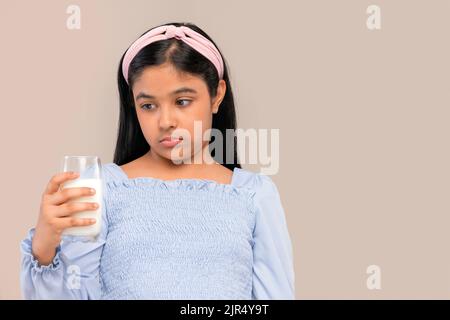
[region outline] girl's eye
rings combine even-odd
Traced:
[[[150,106],[154,106],[151,104],[144,104],[140,107],[142,108],[140,109],[149,110],[153,109],[153,107],[148,107]]]
[[[177,100],[177,102],[184,101],[189,103],[182,105],[183,106],[188,106],[186,105],[190,104],[191,100],[187,99],[181,99]]]

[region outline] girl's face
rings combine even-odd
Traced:
[[[226,90],[226,84],[224,80],[220,80],[215,98],[211,99],[206,84],[202,78],[178,71],[171,64],[167,63],[159,66],[146,68],[133,84],[132,91],[137,115],[143,135],[151,148],[150,152],[153,157],[179,161],[189,159],[193,162],[194,157],[200,156],[209,143],[203,136],[205,131],[211,128],[213,114],[217,112]],[[165,136],[183,136],[180,143],[172,147],[160,142]],[[201,130],[194,135],[194,125],[197,121],[197,127],[201,126]],[[184,149],[190,145],[190,149]],[[194,148],[195,143],[198,147]]]

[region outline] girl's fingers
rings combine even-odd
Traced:
[[[96,210],[99,208],[99,204],[94,202],[70,202],[56,207],[56,209],[55,216],[60,217],[67,217],[75,213],[85,211],[91,211]]]
[[[60,190],[53,194],[48,197],[49,201],[50,204],[55,205],[60,205],[70,200],[81,197],[93,196],[95,193],[95,189],[87,187],[80,187],[74,188],[70,187],[72,188],[67,188]],[[90,191],[92,190],[93,192]]]
[[[96,223],[96,219],[86,218],[80,218],[69,217],[60,219],[61,221],[61,228],[64,229],[72,227],[85,226],[91,225]]]
[[[56,174],[50,179],[50,180],[44,193],[45,194],[52,194],[58,191],[60,187],[61,184],[69,180],[74,179],[78,177],[79,173],[73,172],[64,172]]]

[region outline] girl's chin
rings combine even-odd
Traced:
[[[180,164],[180,162],[187,162],[187,158],[188,159],[192,158],[190,156],[186,157],[184,157],[181,150],[175,151],[173,149],[171,150],[158,151],[158,155],[163,158],[164,158],[169,161],[171,161],[177,164]]]

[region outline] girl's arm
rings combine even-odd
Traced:
[[[105,164],[102,169],[103,173],[102,216],[102,222],[101,231],[95,242],[83,241],[81,237],[69,236],[65,237],[56,249],[56,254],[51,263],[47,265],[40,265],[37,259],[33,256],[32,249],[32,242],[35,231],[33,227],[28,233],[28,235],[21,243],[22,262],[21,267],[20,278],[22,294],[25,299],[99,299],[101,295],[100,260],[104,245],[106,241],[108,230],[108,224],[106,202],[107,191],[106,188],[106,182],[115,178],[117,174],[113,169],[113,164]],[[89,169],[84,173],[89,174]]]
[[[99,273],[100,259],[107,233],[107,223],[104,212],[102,215],[102,230],[95,242],[91,242],[69,237],[65,238],[57,248],[55,257],[51,263],[47,265],[39,265],[39,263],[32,253],[32,239],[34,235],[34,227],[29,232],[27,238],[23,240],[21,244],[22,260],[20,278],[22,294],[25,299],[99,299],[101,295],[101,286]]]
[[[276,185],[273,182],[268,176],[262,175],[256,175],[256,182],[255,204],[256,208],[256,222],[253,234],[254,241],[253,250],[254,261],[253,270],[253,284],[252,299],[295,299],[293,251],[284,212]]]

